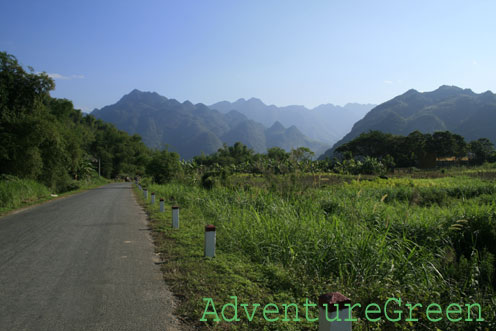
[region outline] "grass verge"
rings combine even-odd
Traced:
[[[495,247],[491,244],[496,240],[496,189],[495,182],[461,175],[452,177],[416,179],[408,178],[354,180],[321,188],[315,188],[278,181],[266,186],[218,187],[208,190],[182,183],[149,186],[149,192],[157,192],[156,205],[145,202],[141,193],[135,189],[138,198],[149,214],[158,252],[162,254],[164,279],[181,300],[177,313],[190,324],[204,329],[277,330],[297,330],[314,329],[318,326],[306,319],[305,300],[316,302],[318,295],[332,291],[339,291],[361,305],[361,309],[354,310],[354,330],[411,329],[491,330],[495,325],[496,300],[494,294]],[[424,309],[414,312],[416,322],[392,321],[383,318],[378,321],[367,320],[364,308],[370,303],[384,304],[390,298],[401,298],[403,302],[420,303],[425,307],[434,302],[446,307],[450,304],[480,303],[485,321],[481,323],[450,322],[445,318],[439,322],[430,321]],[[217,258],[203,259],[203,226],[210,223],[217,226]],[[170,206],[180,204],[181,222],[179,230],[172,230]],[[204,298],[211,298],[222,321],[216,322],[212,313],[202,321],[208,303]],[[228,305],[222,317],[222,305],[233,302],[232,296],[237,296],[239,321],[225,321],[233,317],[233,309]],[[262,312],[264,305],[275,303],[280,311],[266,317]],[[261,304],[251,321],[240,304],[247,303],[250,315],[254,303]],[[298,304],[299,322],[293,309],[286,318],[283,304]],[[166,213],[159,213],[158,197],[166,198]],[[316,308],[310,309],[309,319],[316,316]],[[476,315],[478,311],[468,311],[468,316]],[[214,312],[209,304],[207,312]]]
[[[44,185],[36,181],[27,179],[12,178],[0,180],[0,217],[20,209],[63,197],[103,185],[108,184],[110,181],[101,177],[79,182],[78,188],[59,194],[55,195]]]

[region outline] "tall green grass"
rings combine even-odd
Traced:
[[[50,192],[47,187],[33,180],[13,178],[0,180],[0,213],[13,209],[18,208],[25,204],[44,198],[48,198],[50,196]]]
[[[486,323],[449,323],[446,319],[438,323],[429,322],[424,315],[419,314],[420,322],[414,325],[397,325],[391,322],[367,323],[363,310],[357,312],[360,319],[356,327],[383,328],[421,328],[461,329],[496,328],[495,286],[496,224],[496,185],[492,182],[462,176],[433,179],[405,179],[358,181],[319,189],[313,188],[291,191],[245,186],[241,188],[214,187],[211,191],[199,187],[177,183],[162,186],[151,185],[150,190],[187,211],[188,218],[181,222],[181,231],[171,232],[168,228],[165,214],[156,216],[163,217],[163,229],[171,236],[189,240],[193,244],[202,245],[203,226],[209,222],[217,226],[218,254],[240,253],[255,264],[275,266],[284,270],[284,282],[274,284],[271,290],[275,293],[282,290],[296,301],[306,297],[315,297],[327,291],[340,291],[365,307],[369,302],[382,303],[390,297],[401,297],[404,302],[423,303],[424,307],[433,302],[445,305],[452,303],[480,303]]]
[[[14,209],[40,201],[51,198],[51,193],[54,193],[48,187],[34,180],[26,179],[20,179],[16,177],[8,175],[1,175],[0,180],[0,214],[7,212]],[[92,177],[79,181],[71,180],[69,185],[61,192],[56,192],[63,194],[70,191],[75,191],[103,185],[109,182],[108,180],[102,177]]]

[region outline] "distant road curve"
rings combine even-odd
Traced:
[[[173,315],[174,304],[173,297],[165,285],[159,268],[154,262],[153,245],[147,229],[146,216],[133,197],[130,183],[116,183],[46,203],[23,211],[0,218],[0,330],[179,330],[184,329]]]

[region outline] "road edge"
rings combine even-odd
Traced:
[[[5,217],[23,212],[42,205],[56,201],[62,199],[94,189],[102,187],[117,182],[110,182],[102,185],[100,184],[84,188],[81,188],[77,190],[65,192],[55,197],[50,196],[46,198],[37,200],[27,204],[26,206],[21,207],[11,210],[3,212],[0,212],[0,221]]]

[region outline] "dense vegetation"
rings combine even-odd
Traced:
[[[231,296],[237,296],[238,302],[268,304],[298,303],[303,313],[306,298],[315,301],[318,295],[330,291],[340,291],[362,305],[355,313],[354,329],[445,329],[472,330],[495,329],[496,241],[496,192],[494,164],[495,150],[488,138],[466,143],[463,137],[449,132],[426,134],[415,132],[406,137],[370,131],[338,149],[344,158],[312,161],[312,152],[304,147],[287,152],[280,148],[270,148],[266,154],[258,154],[243,144],[225,145],[214,154],[197,156],[191,161],[184,161],[165,185],[154,185],[152,179],[146,179],[141,183],[170,203],[181,205],[181,226],[179,231],[170,230],[169,214],[159,213],[157,205],[148,207],[164,263],[164,276],[182,300],[178,311],[194,325],[212,328],[295,330],[313,328],[309,322],[283,322],[282,311],[278,322],[268,323],[260,313],[251,322],[244,318],[237,322],[199,322],[206,308],[204,298],[213,298],[219,312],[223,304],[232,302]],[[390,297],[401,298],[403,303],[419,303],[424,307],[436,302],[445,308],[451,304],[481,304],[484,322],[452,322],[445,318],[436,323],[428,319],[425,309],[415,311],[416,322],[367,321],[364,308],[371,302],[383,306]],[[455,162],[468,155],[467,165],[486,164],[478,168],[456,167],[426,172],[416,168],[427,158],[455,157]],[[201,260],[204,224],[216,224],[219,254],[215,260]],[[397,167],[411,167],[408,175],[395,175],[390,171]],[[478,309],[463,312],[463,319],[478,318]],[[405,317],[409,313],[404,305],[401,310]]]
[[[9,178],[5,176],[0,181],[0,213],[10,210],[18,208],[24,204],[31,202],[37,201],[50,196],[50,192],[46,186],[33,180],[27,179]]]
[[[408,168],[410,172],[425,168],[434,169],[438,166],[436,160],[440,158],[450,158],[448,165],[454,166],[467,165],[477,165],[496,161],[496,152],[494,146],[488,139],[482,138],[468,143],[459,135],[453,134],[447,131],[430,134],[423,134],[416,131],[407,136],[394,135],[375,131],[370,131],[339,147],[336,151],[336,157],[332,159],[312,160],[314,154],[310,149],[303,147],[293,149],[289,152],[277,147],[269,148],[265,154],[256,153],[246,146],[238,142],[231,146],[225,145],[215,153],[208,155],[201,155],[194,157],[192,161],[181,161],[182,169],[180,174],[191,176],[200,175],[206,187],[211,187],[215,181],[225,181],[231,174],[261,174],[265,175],[294,174],[306,173],[311,174],[326,173],[351,174],[384,175],[395,170]]]
[[[69,100],[52,98],[49,93],[55,86],[54,81],[44,73],[34,73],[32,67],[27,71],[20,65],[15,57],[4,52],[0,53],[0,173],[24,179],[35,180],[45,185],[52,191],[60,192],[79,187],[79,181],[97,175],[99,169],[102,176],[109,178],[128,175],[143,174],[149,157],[149,152],[138,135],[131,136],[113,126],[75,109]]]
[[[157,205],[148,205],[164,262],[163,268],[165,277],[175,291],[183,300],[179,310],[192,323],[205,326],[200,320],[205,309],[205,297],[213,298],[219,313],[223,304],[231,302],[230,296],[238,296],[238,302],[268,304],[299,303],[301,313],[306,297],[314,302],[319,294],[338,290],[363,306],[355,311],[354,329],[494,329],[496,325],[495,259],[496,253],[496,184],[482,176],[495,176],[494,168],[473,170],[449,170],[440,178],[351,179],[342,175],[315,176],[315,181],[306,182],[304,177],[238,175],[208,190],[198,185],[199,180],[190,177],[164,185],[149,184],[149,189],[170,203],[181,205],[181,223],[179,231],[170,229],[170,213],[159,213]],[[390,297],[401,298],[402,302],[420,303],[424,306],[414,314],[418,322],[389,322],[384,317],[378,322],[366,322],[363,308],[370,303],[382,305]],[[463,304],[476,302],[482,305],[484,322],[450,322],[445,317],[439,323],[426,319],[425,307],[433,302],[446,306],[451,303]],[[241,311],[241,321],[236,323],[205,323],[219,328],[300,330],[313,326],[304,322],[266,322],[259,311],[251,323]],[[212,260],[202,259],[204,224],[216,224],[218,256]],[[465,320],[469,314],[477,315],[476,309],[462,313]],[[402,306],[404,316],[409,312]]]
[[[423,133],[433,133],[437,131],[449,131],[460,135],[469,141],[476,140],[480,138],[488,138],[492,143],[496,143],[496,132],[493,127],[496,122],[496,95],[489,91],[479,94],[475,93],[469,89],[463,89],[453,86],[442,86],[434,91],[421,93],[412,89],[401,95],[381,104],[373,109],[362,119],[355,123],[351,131],[321,157],[331,157],[335,149],[339,146],[356,138],[361,134],[371,131],[379,131],[393,134],[406,135],[417,130]]]
[[[336,154],[349,158],[354,157],[372,157],[383,161],[391,167],[418,167],[429,168],[437,166],[435,162],[437,158],[455,157],[454,161],[459,160],[469,155],[471,164],[478,165],[488,162],[496,162],[496,155],[494,146],[489,139],[483,137],[467,144],[462,136],[446,131],[439,131],[432,134],[427,133],[423,134],[418,131],[414,131],[407,136],[395,135],[378,131],[372,131],[362,134],[353,140],[338,147],[335,151]]]

